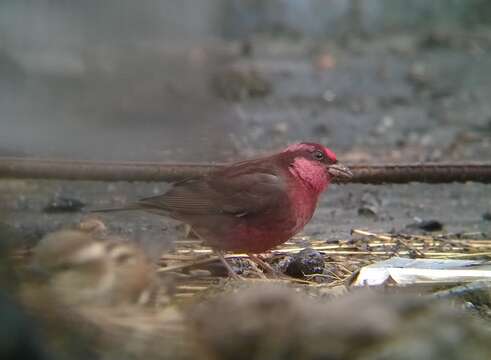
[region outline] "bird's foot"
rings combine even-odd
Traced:
[[[267,277],[262,270],[258,267],[257,263],[255,262],[250,258],[249,257],[249,262],[251,266],[255,272],[258,276],[259,278],[263,279],[267,279]]]
[[[225,257],[223,252],[216,250],[215,251],[223,265],[224,265],[228,272],[230,277],[231,277],[235,280],[244,280],[244,278],[239,275],[234,271],[232,267],[228,262]]]
[[[274,268],[268,263],[255,254],[247,253],[248,257],[255,263],[261,267],[267,272],[270,277],[274,279],[306,284],[311,284],[312,282],[307,280],[299,279],[289,276]]]
[[[279,271],[275,269],[268,263],[255,254],[249,253],[247,253],[247,254],[251,261],[258,265],[260,267],[271,276],[274,278],[281,279],[285,279],[286,277],[284,274]]]

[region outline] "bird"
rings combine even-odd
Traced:
[[[141,199],[123,208],[100,209],[94,211],[99,212],[129,210],[141,210],[166,216],[188,224],[196,235],[215,251],[222,262],[232,276],[236,275],[224,257],[224,252],[228,251],[246,253],[250,259],[270,271],[271,267],[255,254],[263,253],[285,242],[302,230],[311,219],[315,211],[319,197],[333,180],[348,179],[354,176],[348,167],[338,162],[336,155],[331,149],[320,144],[304,142],[289,145],[280,152],[223,166],[204,175],[190,178],[174,183],[170,189],[162,194]]]
[[[100,240],[88,232],[75,229],[64,229],[45,235],[33,250],[31,269],[44,277],[55,294],[67,304],[72,305],[84,304],[109,306],[127,304],[145,305],[151,300],[156,288],[155,270],[141,249],[129,242],[119,241],[115,239]]]

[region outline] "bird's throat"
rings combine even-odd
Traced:
[[[316,199],[327,187],[329,183],[329,177],[326,172],[325,167],[320,164],[315,163],[304,158],[299,157],[295,158],[293,162],[289,168],[290,173],[300,182],[310,189],[315,196]]]

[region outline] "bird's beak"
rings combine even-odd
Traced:
[[[330,175],[336,180],[348,180],[352,178],[353,174],[349,168],[339,163],[338,163],[331,165],[327,166],[327,170]]]

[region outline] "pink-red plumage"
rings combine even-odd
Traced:
[[[170,190],[161,195],[140,200],[136,205],[141,209],[166,215],[189,224],[196,233],[209,245],[218,250],[240,251],[250,253],[264,252],[286,241],[301,230],[310,220],[315,210],[319,196],[327,187],[334,176],[350,176],[349,170],[337,163],[335,154],[329,149],[317,144],[309,143],[293,144],[281,152],[264,158],[244,161],[224,167],[205,176],[176,183]]]

